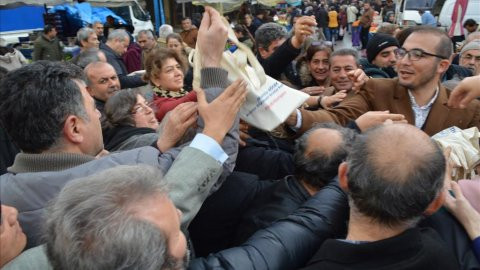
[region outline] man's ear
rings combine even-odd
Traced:
[[[345,192],[348,191],[348,180],[347,178],[348,166],[347,162],[342,162],[339,167],[338,169],[338,173],[339,185]]]
[[[429,216],[434,214],[443,204],[445,200],[446,194],[445,192],[448,192],[444,189],[442,189],[436,198],[432,201],[424,212],[424,215]]]
[[[440,74],[444,74],[447,70],[451,64],[451,61],[447,59],[442,59],[439,63],[437,69]]]
[[[91,87],[87,86],[85,87],[87,91],[90,95],[91,96],[93,97],[93,89]]]
[[[84,136],[80,131],[80,118],[74,115],[69,115],[65,121],[63,128],[64,138],[74,144],[78,144],[84,141]]]

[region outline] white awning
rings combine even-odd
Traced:
[[[30,5],[41,6],[45,5],[50,6],[69,3],[74,3],[74,0],[19,0],[21,1],[15,0],[0,0],[0,7],[7,8],[11,8],[20,6],[25,5]],[[132,5],[136,0],[90,0],[85,2],[87,2],[94,6],[114,7]]]

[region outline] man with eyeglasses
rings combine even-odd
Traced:
[[[460,54],[460,60],[459,62],[460,66],[466,67],[472,71],[474,75],[479,75],[480,73],[480,39],[477,39],[470,42],[463,47]]]
[[[451,41],[445,32],[432,27],[418,27],[405,41],[402,48],[397,49],[395,53],[397,60],[396,68],[398,75],[398,79],[370,79],[355,96],[345,100],[333,109],[327,110],[309,111],[301,109],[290,117],[287,124],[295,129],[301,134],[318,122],[335,122],[345,126],[350,121],[369,111],[388,111],[392,113],[404,115],[406,120],[431,136],[444,129],[452,126],[456,126],[463,129],[475,126],[480,127],[480,104],[476,101],[472,103],[465,110],[451,108],[446,105],[450,92],[440,84],[440,78],[450,65],[449,58],[453,50]]]

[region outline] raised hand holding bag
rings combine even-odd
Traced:
[[[241,118],[251,125],[263,130],[270,131],[284,122],[291,113],[308,99],[309,95],[289,87],[265,74],[264,69],[253,54],[250,49],[238,40],[225,18],[222,18],[223,23],[228,27],[228,40],[238,47],[233,53],[229,50],[224,51],[221,63],[221,67],[228,71],[228,77],[230,81],[234,81],[238,79],[242,79],[248,83],[247,89],[248,93],[246,101],[241,108],[239,113]],[[193,87],[198,88],[200,84],[201,55],[197,49],[190,53],[189,60],[193,67],[194,74]]]

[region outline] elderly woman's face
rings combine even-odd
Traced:
[[[180,91],[184,84],[183,80],[184,76],[181,65],[173,58],[169,58],[163,62],[161,70],[151,76],[153,84],[158,87],[170,91]]]
[[[157,120],[153,111],[149,106],[146,101],[141,95],[137,95],[137,101],[134,107],[133,108],[133,115],[135,123],[135,126],[139,128],[151,128],[156,130],[157,129],[159,125]]]

